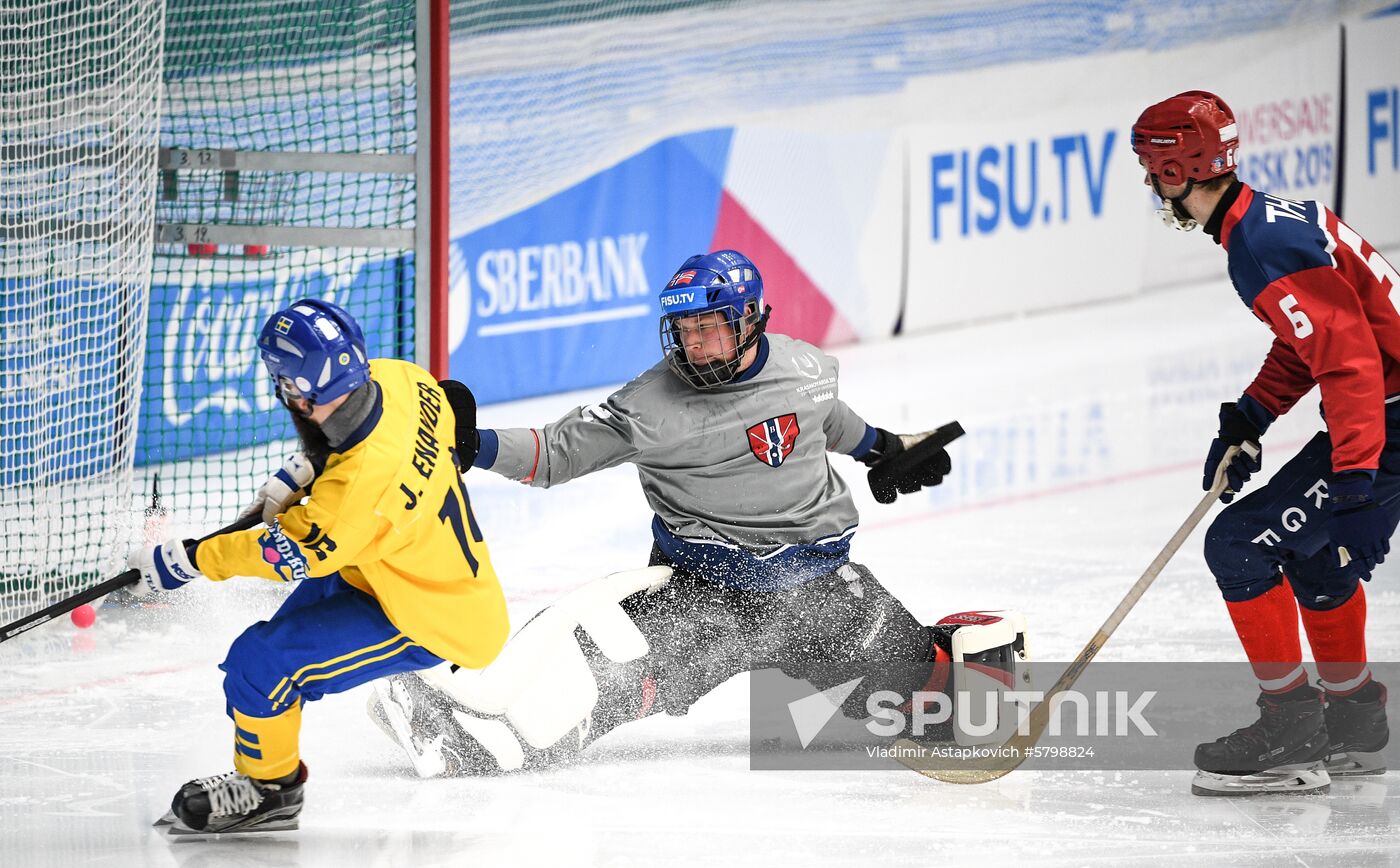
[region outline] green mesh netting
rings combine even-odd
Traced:
[[[141,371],[140,343],[151,263],[150,227],[163,21],[161,0],[0,0],[0,331],[0,624],[6,624],[93,583],[93,577],[120,564],[130,534],[122,521],[129,505],[135,426],[135,399]]]
[[[137,456],[137,499],[147,503],[157,494],[171,526],[150,533],[205,533],[227,523],[294,444],[288,415],[275,401],[256,350],[256,334],[270,313],[300,297],[322,297],[346,307],[364,327],[371,356],[413,357],[414,264],[409,250],[271,245],[157,244]],[[415,0],[169,0],[167,16],[165,84],[160,141],[167,148],[267,152],[413,154],[416,149]],[[413,175],[316,171],[314,164],[303,171],[221,171],[219,166],[161,171],[156,209],[159,223],[390,229],[414,228],[416,200]]]

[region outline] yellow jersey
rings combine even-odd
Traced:
[[[391,622],[409,638],[437,656],[469,668],[481,668],[494,659],[508,636],[508,619],[504,596],[450,450],[455,442],[455,418],[443,392],[429,372],[409,362],[379,358],[370,362],[370,377],[380,387],[377,402],[365,422],[329,455],[324,472],[314,481],[306,502],[290,507],[271,527],[222,534],[199,545],[194,556],[200,572],[216,581],[239,575],[285,581],[326,577],[338,572],[346,582],[376,599]]]

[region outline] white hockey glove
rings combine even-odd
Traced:
[[[312,482],[315,474],[310,460],[302,453],[298,452],[288,456],[281,467],[259,489],[254,500],[239,513],[238,519],[261,513],[264,523],[271,525],[276,518],[305,495],[304,489]]]
[[[146,597],[161,591],[176,590],[194,579],[203,577],[193,563],[185,541],[177,538],[154,547],[144,547],[133,551],[128,558],[128,566],[141,572],[140,580],[127,588],[136,597]]]

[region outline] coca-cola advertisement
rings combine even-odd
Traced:
[[[136,465],[147,465],[235,449],[295,436],[288,417],[280,408],[258,354],[256,339],[269,314],[300,298],[321,298],[346,307],[364,327],[371,356],[412,355],[412,307],[403,300],[412,298],[412,256],[313,258],[310,254],[300,259],[290,256],[250,265],[243,260],[214,261],[187,271],[179,283],[152,286]]]

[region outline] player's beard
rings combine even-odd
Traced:
[[[304,416],[287,407],[287,411],[291,417],[300,439],[303,452],[311,462],[318,478],[324,471],[330,452],[328,439],[320,427]]]

